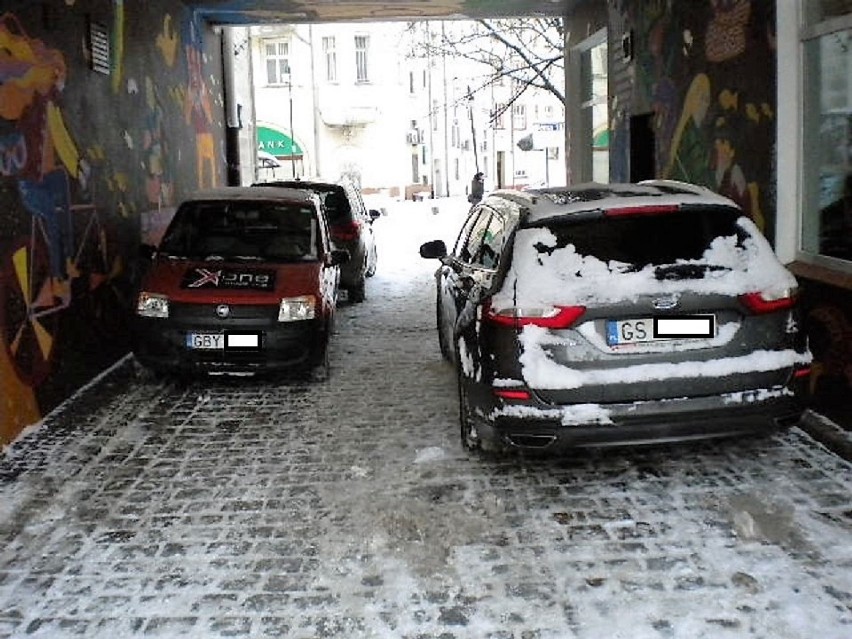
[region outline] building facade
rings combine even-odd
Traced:
[[[407,181],[407,149],[405,138],[409,124],[406,116],[404,60],[397,54],[404,23],[262,26],[250,28],[252,58],[255,120],[258,149],[275,157],[280,166],[257,167],[256,176],[259,181],[296,176],[320,176],[332,179],[344,176],[364,188],[399,193]]]

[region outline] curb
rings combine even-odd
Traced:
[[[814,439],[845,460],[852,462],[852,434],[828,418],[811,410],[806,410],[803,414],[798,426],[800,428]]]

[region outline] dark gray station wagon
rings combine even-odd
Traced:
[[[796,424],[802,412],[801,389],[809,373],[811,358],[797,312],[795,281],[757,228],[733,202],[701,187],[666,180],[631,184],[589,184],[521,192],[495,191],[472,209],[451,252],[440,240],[421,245],[421,256],[441,260],[436,274],[438,337],[443,355],[457,365],[462,443],[467,447],[549,449],[571,446],[641,443],[727,436]]]

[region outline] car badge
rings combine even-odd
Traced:
[[[216,307],[216,314],[219,318],[224,319],[230,316],[230,307],[226,304],[221,304]]]
[[[670,310],[676,308],[679,303],[679,298],[675,295],[668,295],[670,296],[661,297],[653,299],[651,303],[654,309],[659,310]]]

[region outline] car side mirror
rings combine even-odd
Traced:
[[[145,261],[152,261],[157,252],[157,248],[152,245],[142,243],[138,248],[138,256],[140,260]]]
[[[351,257],[349,250],[335,249],[330,252],[328,259],[329,266],[338,266],[346,263],[350,261]]]
[[[374,209],[370,209],[368,212],[370,220],[371,223],[378,219],[382,215],[380,211]]]
[[[421,245],[419,251],[421,257],[428,259],[442,259],[447,256],[447,248],[445,242],[442,240],[432,240],[434,241],[427,242]]]

